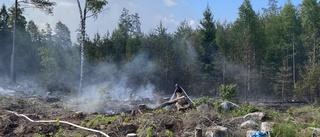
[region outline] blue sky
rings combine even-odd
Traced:
[[[108,0],[107,10],[99,16],[98,20],[88,19],[87,24],[87,32],[92,39],[94,33],[98,32],[105,35],[107,31],[112,32],[116,27],[123,8],[129,9],[130,14],[138,13],[140,17],[141,28],[144,33],[147,33],[154,29],[162,22],[165,27],[167,27],[169,32],[174,32],[180,23],[185,20],[194,28],[198,26],[199,20],[203,18],[203,13],[208,3],[212,11],[215,20],[223,22],[223,21],[234,22],[238,16],[238,9],[244,0]],[[79,26],[79,15],[76,0],[50,0],[56,2],[57,6],[55,7],[53,16],[48,16],[36,9],[29,8],[25,10],[24,16],[29,20],[33,20],[40,28],[44,27],[46,23],[50,23],[52,30],[59,20],[63,23],[67,25],[71,32],[72,39],[74,42],[76,35],[76,31]],[[268,8],[268,0],[251,0],[251,4],[256,12],[262,12],[262,8]],[[5,0],[0,4],[5,3],[6,7],[10,7],[14,4],[14,0]],[[290,0],[295,5],[301,4],[302,0]],[[279,0],[278,6],[283,6],[287,0]]]

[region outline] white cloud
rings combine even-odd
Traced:
[[[167,7],[168,5],[168,7],[177,5],[177,3],[176,3],[172,0],[163,0],[163,2],[164,2]]]
[[[163,24],[165,26],[178,26],[179,25],[179,21],[178,21],[175,19],[173,14],[172,14],[168,16],[157,15],[156,18],[156,19],[160,20]]]
[[[192,19],[191,18],[188,22],[189,25],[194,29],[198,26],[198,22]]]
[[[77,5],[76,4],[75,2],[68,2],[62,1],[64,2],[60,2],[59,1],[58,6],[68,7],[72,7]]]

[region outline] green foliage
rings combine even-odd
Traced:
[[[158,114],[164,114],[168,112],[168,109],[164,108],[160,108],[160,109],[153,110],[153,113]]]
[[[104,115],[100,114],[98,115],[93,119],[92,119],[85,125],[88,127],[95,127],[100,124],[110,124],[111,122],[118,121],[120,120],[120,116],[118,115],[117,115],[106,117]]]
[[[270,110],[272,111],[267,111],[267,120],[280,121],[282,117],[282,116],[281,112],[274,110]]]
[[[37,133],[36,133],[32,136],[37,137],[46,137],[46,135]]]
[[[55,124],[57,125],[55,126],[60,126],[60,123],[59,118],[57,118]]]
[[[235,116],[243,116],[249,113],[257,112],[261,110],[260,109],[256,107],[249,104],[250,103],[246,103],[242,105],[241,104],[241,108],[237,108],[232,110],[232,114]]]
[[[297,129],[298,131],[297,127],[287,124],[277,124],[274,128],[273,132],[272,133],[274,137],[295,137],[296,133],[297,135]]]
[[[210,104],[214,104],[214,99],[212,98],[207,97],[209,96],[204,96],[198,99],[194,100],[194,105],[197,106],[198,106],[205,103]]]
[[[174,137],[174,136],[173,132],[167,129],[165,131],[165,135],[169,137]]]
[[[41,71],[42,73],[43,80],[44,80],[46,84],[52,84],[55,78],[56,68],[58,68],[57,62],[53,56],[53,51],[48,48],[42,47],[41,47],[37,50],[39,50],[39,54],[41,58],[41,62],[40,63],[42,67]]]
[[[152,126],[148,126],[146,130],[146,137],[151,137],[153,133],[153,127]]]
[[[221,86],[220,84],[220,94],[223,100],[231,100],[235,95],[236,97],[236,91],[237,85],[235,84],[226,85],[222,84]]]
[[[108,2],[105,0],[86,0],[87,4],[86,2],[88,10],[88,11],[92,12],[94,18],[96,19],[99,13],[103,12],[104,5],[105,7]]]
[[[124,122],[129,122],[130,120],[130,118],[126,117],[124,120]]]

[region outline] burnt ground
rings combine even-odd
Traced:
[[[24,98],[13,96],[8,97],[2,96],[0,99],[1,104],[0,117],[0,135],[6,137],[24,137],[42,135],[49,136],[53,135],[58,136],[100,136],[100,134],[73,127],[59,122],[57,121],[67,121],[79,125],[103,131],[110,136],[125,136],[129,133],[137,133],[143,136],[147,136],[147,134],[154,136],[169,136],[171,133],[177,136],[184,134],[188,131],[193,132],[195,125],[192,121],[197,120],[196,117],[189,117],[187,125],[182,118],[186,112],[177,112],[175,108],[169,109],[165,109],[151,110],[145,109],[128,111],[120,114],[107,115],[100,113],[91,113],[75,112],[63,107],[62,102],[58,101],[54,102],[49,101],[46,99]],[[18,113],[23,114],[34,120],[55,120],[58,122],[52,123],[32,123],[23,117],[19,117],[9,111],[14,111]]]
[[[60,99],[52,100],[53,99],[30,98],[15,96],[1,96],[0,99],[0,136],[7,137],[56,136],[63,136],[67,137],[76,136],[102,136],[101,134],[85,130],[61,123],[58,121],[67,121],[75,124],[94,129],[107,133],[110,137],[121,137],[125,136],[129,133],[136,133],[140,136],[155,136],[159,137],[176,136],[194,136],[195,127],[200,127],[203,129],[217,125],[226,127],[231,131],[233,136],[245,136],[246,130],[239,128],[240,122],[237,123],[237,120],[231,120],[236,118],[226,112],[220,114],[209,106],[202,106],[201,109],[197,108],[190,109],[183,111],[177,111],[174,107],[170,108],[153,110],[149,109],[137,109],[116,114],[108,115],[104,113],[92,113],[76,112],[64,107],[63,103]],[[32,123],[23,117],[19,117],[8,111],[14,111],[18,113],[23,114],[34,120],[57,120],[53,123]],[[265,105],[264,107],[270,107]]]
[[[97,107],[102,108],[109,106],[116,108],[123,106],[130,106],[125,109],[118,109],[117,113],[113,114],[93,112],[82,112],[78,110],[70,108],[65,103],[65,98],[60,98],[56,97],[52,98],[41,95],[26,95],[18,91],[15,93],[0,94],[0,137],[43,137],[47,136],[68,137],[89,137],[102,136],[101,134],[74,127],[60,122],[61,121],[67,121],[85,127],[101,131],[112,137],[124,137],[129,133],[135,133],[139,136],[160,137],[170,137],[174,136],[181,137],[193,137],[196,127],[202,128],[203,134],[212,127],[217,126],[227,127],[231,136],[240,137],[245,136],[248,129],[243,129],[239,127],[243,120],[243,115],[235,114],[229,111],[218,112],[214,105],[201,105],[197,108],[193,108],[178,112],[174,106],[166,108],[152,109],[142,107],[137,105],[145,102],[141,101],[128,102],[114,101],[108,101]],[[279,113],[285,113],[292,106],[296,106],[301,107],[307,104],[286,104],[274,103],[251,103],[262,110],[270,112],[275,116],[282,115]],[[313,122],[320,117],[315,117],[314,113],[310,113],[310,117],[307,112],[298,112],[288,116],[301,117],[301,121],[307,121],[304,119],[309,119],[309,123]],[[25,115],[34,120],[55,120],[51,123],[36,123],[28,121],[25,117],[20,117],[10,112],[10,110]],[[269,122],[274,123],[279,122],[279,119],[269,118]],[[93,102],[89,100],[79,100],[82,102]],[[146,102],[156,103],[151,100],[144,100]],[[82,105],[75,101],[73,105]],[[136,107],[132,107],[127,103],[136,105]]]

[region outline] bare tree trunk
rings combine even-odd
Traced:
[[[313,42],[314,40],[313,47],[313,54],[312,67],[315,68],[316,56],[315,58],[316,50],[316,39],[314,34],[314,37]]]
[[[293,37],[293,41],[292,52],[293,52],[292,54],[293,68],[292,66],[293,72],[293,85],[295,88],[296,76],[295,72],[296,74],[295,69],[295,37]]]
[[[226,54],[223,58],[223,77],[222,75],[223,79],[223,84],[225,84],[225,73],[226,69],[225,71],[226,67]]]
[[[19,1],[15,0],[15,10],[14,19],[14,23],[13,40],[12,51],[11,58],[10,71],[10,75],[11,81],[15,83],[16,81],[15,63],[15,58],[16,54],[15,56],[16,38],[16,32],[17,16],[17,12],[18,2]]]
[[[250,76],[251,78],[251,51],[250,49],[249,56],[248,70],[248,78],[247,91],[250,96],[251,94],[251,90],[250,92],[251,88],[250,90],[251,83],[250,80],[251,80]]]
[[[80,16],[81,22],[81,34],[82,38],[81,42],[80,46],[81,44],[81,55],[80,59],[81,57],[80,68],[80,75],[79,88],[79,92],[82,91],[82,87],[83,75],[84,57],[84,53],[85,39],[85,33],[86,35],[85,30],[86,21],[87,5],[87,1],[85,1],[85,3],[84,12],[82,13],[81,5],[80,4],[79,0],[77,0]]]

